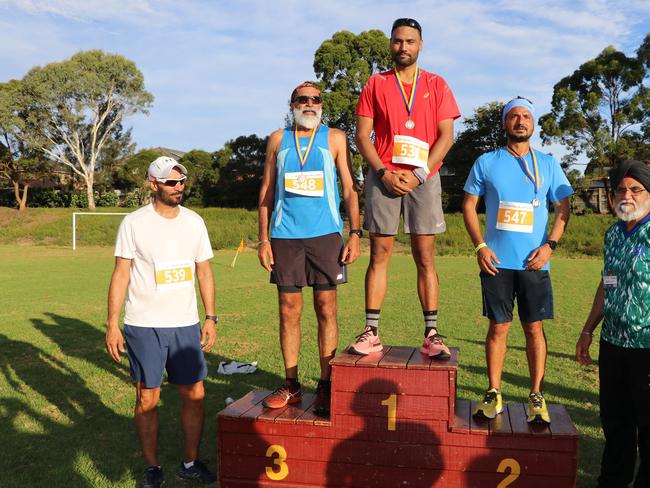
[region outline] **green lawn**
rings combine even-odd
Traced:
[[[111,247],[83,247],[74,254],[69,248],[36,246],[0,245],[2,286],[0,314],[0,436],[3,454],[0,458],[0,486],[101,487],[131,487],[143,468],[132,420],[134,395],[125,358],[120,365],[110,361],[102,346],[107,288],[113,263]],[[207,419],[202,454],[215,466],[216,437],[215,416],[228,396],[236,398],[255,388],[276,386],[281,379],[282,363],[278,345],[276,292],[250,249],[240,256],[234,269],[229,266],[235,251],[220,251],[213,263],[221,321],[216,349],[207,356],[212,371],[207,381]],[[556,319],[546,325],[549,353],[545,392],[550,401],[565,404],[581,433],[578,487],[594,485],[603,442],[598,420],[597,367],[581,368],[573,359],[575,340],[588,311],[599,274],[599,260],[557,258],[553,266]],[[482,347],[487,323],[481,316],[480,290],[475,260],[467,257],[440,257],[438,263],[441,286],[440,324],[449,344],[462,348],[458,392],[460,398],[478,399],[487,385]],[[388,297],[382,311],[382,341],[386,344],[418,345],[421,339],[422,320],[415,288],[415,270],[409,255],[395,255],[392,263]],[[363,255],[350,269],[350,283],[340,288],[339,303],[340,338],[343,347],[359,333],[364,320],[363,279],[368,257]],[[170,476],[180,459],[179,401],[172,385],[164,387],[162,396],[160,446],[161,461],[168,473],[166,487],[182,486]],[[519,327],[512,328],[503,388],[506,401],[524,399],[529,389],[523,335]],[[314,388],[318,376],[317,345],[311,300],[306,292],[300,377],[308,388]],[[259,361],[258,373],[224,378],[215,374],[219,360]]]

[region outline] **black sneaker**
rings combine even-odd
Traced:
[[[199,460],[195,460],[193,466],[189,468],[185,468],[184,463],[181,463],[177,473],[177,477],[184,480],[192,480],[197,481],[203,484],[212,484],[216,482],[217,478],[215,474],[211,472],[203,462]]]
[[[144,470],[142,488],[157,488],[161,487],[164,482],[163,472],[161,467],[154,466],[150,466]]]
[[[330,417],[331,393],[331,382],[328,381],[326,382],[319,381],[316,391],[316,400],[314,404],[314,413],[319,416],[324,417]]]

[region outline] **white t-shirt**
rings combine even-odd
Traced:
[[[116,240],[115,256],[131,260],[130,278],[125,307],[124,323],[132,326],[149,327],[178,327],[194,325],[199,321],[195,288],[195,263],[205,261],[214,257],[204,221],[198,214],[181,206],[179,214],[173,219],[164,218],[154,210],[152,203],[126,216],[121,223]]]

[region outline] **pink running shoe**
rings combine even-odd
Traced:
[[[427,355],[431,358],[443,360],[448,360],[451,356],[449,348],[444,344],[443,339],[445,337],[432,331],[431,332],[428,337],[424,339],[423,345],[420,349],[420,353]]]
[[[378,335],[374,335],[370,327],[366,326],[364,330],[348,348],[348,352],[366,356],[373,352],[377,352],[382,351],[383,347],[381,343]]]

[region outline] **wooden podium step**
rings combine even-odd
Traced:
[[[285,487],[326,486],[382,487],[498,487],[555,488],[574,487],[576,478],[578,434],[565,409],[559,405],[549,404],[552,421],[551,427],[530,426],[526,423],[524,403],[509,403],[502,414],[492,421],[477,421],[471,417],[472,402],[455,399],[459,351],[454,348],[449,361],[434,361],[410,347],[385,347],[383,352],[363,357],[343,353],[332,361],[332,410],[330,419],[321,419],[313,414],[314,394],[305,394],[299,403],[275,410],[265,409],[260,403],[271,392],[263,390],[252,391],[218,413],[219,480],[221,488],[240,486]]]

